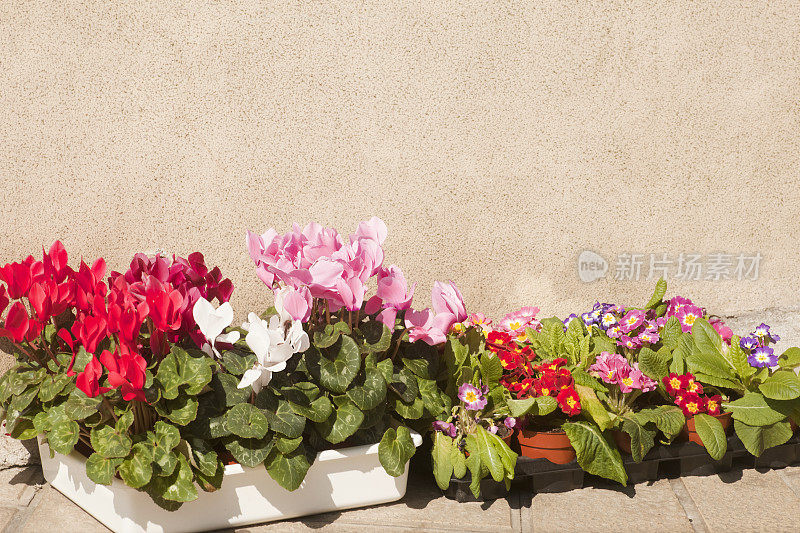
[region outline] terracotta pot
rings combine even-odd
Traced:
[[[518,439],[521,449],[521,455],[530,458],[544,458],[556,464],[565,464],[576,460],[576,454],[565,432],[560,430],[546,431],[546,432],[523,429],[518,435]]]
[[[631,439],[630,435],[622,431],[618,430],[612,430],[611,433],[613,439],[619,450],[630,455],[631,453]]]
[[[703,444],[695,429],[694,417],[690,417],[687,421],[682,434],[685,434],[689,441],[703,446]],[[725,412],[718,415],[709,415],[719,420],[727,436],[729,432],[732,421],[732,414],[729,412]]]

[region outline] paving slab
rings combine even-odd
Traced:
[[[0,470],[0,505],[11,507],[22,505],[27,505],[31,499],[31,493],[40,487],[44,482],[40,467],[36,466],[29,467],[17,467]]]
[[[523,531],[539,533],[558,532],[638,532],[645,529],[649,531],[692,532],[693,527],[666,478],[653,482],[621,487],[600,482],[592,486],[568,492],[547,494],[541,493],[533,495],[528,509],[523,509]]]
[[[0,530],[3,530],[12,520],[18,511],[17,507],[10,507],[0,506]]]
[[[28,510],[25,520],[17,524],[17,531],[29,533],[50,533],[56,531],[60,533],[109,533],[108,529],[71,501],[47,484],[42,490],[40,495],[32,503],[32,508]]]
[[[754,469],[732,470],[732,471],[710,476],[696,477],[685,477],[681,479],[710,532],[747,531],[795,532],[800,531],[800,499],[783,478],[779,470],[758,471]]]
[[[405,498],[397,502],[373,507],[316,515],[299,519],[242,528],[236,532],[264,533],[274,531],[300,531],[319,530],[335,532],[342,531],[384,531],[401,532],[408,531],[513,532],[520,531],[520,512],[517,495],[513,494],[507,498],[484,503],[474,502],[459,503],[445,498],[435,484],[424,475],[411,476]]]

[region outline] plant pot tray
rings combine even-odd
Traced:
[[[630,455],[623,454],[623,461],[630,483],[638,483],[662,478],[707,475],[727,471],[733,468],[781,468],[800,461],[800,434],[795,434],[785,444],[768,449],[758,458],[749,454],[737,436],[729,435],[727,453],[719,460],[712,459],[703,447],[691,442],[677,442],[667,446],[656,446],[644,457],[642,462],[636,463]],[[585,479],[596,477],[585,474],[576,461],[565,464],[555,464],[545,459],[533,459],[520,456],[517,461],[513,486],[536,493],[563,492],[583,487]],[[451,478],[450,487],[444,492],[446,497],[462,502],[477,501],[470,490],[470,479],[469,471],[464,479]],[[504,483],[499,483],[489,477],[481,481],[481,501],[505,497],[508,492]]]
[[[408,475],[408,464],[403,475],[395,478],[386,473],[378,460],[378,444],[323,451],[319,453],[300,487],[292,492],[286,491],[271,478],[263,467],[249,468],[236,464],[226,466],[222,488],[212,494],[200,491],[198,499],[184,504],[178,511],[169,512],[156,505],[147,494],[129,487],[115,477],[110,486],[96,484],[86,476],[85,457],[75,451],[68,455],[55,454],[51,457],[49,446],[40,439],[39,446],[44,477],[56,489],[115,532],[187,532],[213,530],[396,501],[405,495]],[[423,440],[419,434],[412,432],[413,443],[418,447]]]

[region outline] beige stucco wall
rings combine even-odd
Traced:
[[[536,304],[548,315],[582,309],[597,299],[642,302],[653,282],[579,281],[575,262],[580,251],[591,248],[610,260],[619,253],[760,252],[763,256],[758,281],[671,283],[721,314],[800,304],[798,151],[800,139],[800,6],[795,2],[597,2],[560,0],[551,2],[276,2],[262,5],[258,2],[116,2],[106,5],[0,2],[0,260],[17,259],[60,237],[75,257],[105,255],[109,264],[122,269],[135,251],[203,252],[236,283],[234,305],[241,315],[271,299],[254,275],[244,244],[244,230],[288,229],[291,222],[313,219],[351,232],[357,221],[377,214],[388,224],[387,260],[399,264],[419,285],[420,303],[427,305],[432,280],[452,278],[462,289],[471,309],[495,315],[523,304]]]

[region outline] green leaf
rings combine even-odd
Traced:
[[[766,449],[783,444],[789,440],[792,435],[792,431],[788,422],[778,422],[774,424],[762,426],[752,426],[735,419],[734,422],[734,428],[737,435],[744,445],[748,452],[757,457],[761,455]]]
[[[639,356],[639,369],[647,376],[654,380],[659,381],[669,373],[669,360],[663,357],[661,352],[657,353],[647,347],[643,347],[640,351]]]
[[[118,472],[125,483],[132,488],[140,488],[147,484],[152,477],[153,471],[152,464],[153,460],[152,449],[146,442],[140,442],[133,445],[131,454],[122,461],[118,468]]]
[[[265,416],[269,425],[273,430],[290,438],[294,438],[300,436],[304,430],[306,421],[305,417],[295,413],[288,401],[279,398],[273,393],[271,389],[262,389],[256,399],[256,405]]]
[[[242,465],[248,467],[253,468],[264,462],[274,446],[274,440],[272,435],[268,435],[261,439],[256,439],[240,438],[232,436],[224,438],[224,443],[227,450],[230,451],[236,461]]]
[[[779,358],[779,365],[783,368],[787,368],[792,369],[800,365],[800,348],[796,347],[791,347],[784,352]]]
[[[791,400],[800,397],[800,379],[794,372],[790,371],[778,371],[768,378],[761,384],[759,385],[759,389],[765,397],[776,400]]]
[[[761,394],[752,392],[748,392],[741,398],[729,403],[725,404],[726,411],[731,411],[734,419],[751,426],[768,426],[784,420],[785,416],[781,413],[772,408]]]
[[[679,434],[685,425],[685,417],[680,408],[674,405],[665,405],[651,409],[643,410],[638,413],[639,417],[646,416],[665,436],[670,441]]]
[[[613,423],[608,413],[602,403],[597,397],[594,390],[588,387],[576,384],[575,388],[579,396],[582,410],[589,414],[592,419],[599,426],[601,431],[610,428]]]
[[[158,402],[154,406],[158,414],[166,418],[172,422],[179,425],[184,426],[195,420],[198,410],[198,401],[193,397],[186,395],[182,395],[173,400],[163,400]]]
[[[719,420],[707,414],[700,413],[694,416],[695,429],[701,441],[711,457],[716,460],[720,460],[725,454],[727,450],[727,441],[723,427]]]
[[[370,320],[363,323],[359,326],[359,330],[364,337],[364,351],[367,353],[378,353],[387,351],[391,344],[392,332],[387,326],[380,322],[375,320]]]
[[[589,387],[598,392],[608,393],[608,388],[584,370],[576,367],[571,373],[576,384]]]
[[[337,444],[344,441],[358,430],[364,418],[363,412],[348,398],[346,396],[337,398],[337,405],[332,416],[322,423],[315,425],[323,438],[332,444]]]
[[[254,354],[249,353],[241,355],[231,350],[229,350],[222,353],[222,363],[227,373],[240,377],[255,364],[256,358]]]
[[[466,466],[470,471],[471,477],[470,490],[476,498],[480,497],[480,481],[489,474],[488,468],[486,467],[481,459],[480,448],[474,434],[469,434],[466,439],[466,445],[469,455],[466,459]]]
[[[412,420],[420,419],[424,413],[424,403],[421,398],[417,397],[412,402],[408,403],[404,402],[401,398],[396,398],[393,407],[394,411],[400,416],[407,419]]]
[[[286,490],[291,491],[296,490],[301,484],[310,466],[309,462],[302,447],[300,447],[287,454],[282,454],[277,449],[273,449],[265,463],[266,470],[273,479]]]
[[[694,352],[687,360],[689,371],[693,373],[699,373],[706,374],[720,378],[730,380],[736,380],[734,370],[720,354],[712,352]]]
[[[641,462],[645,456],[655,444],[656,431],[651,430],[640,424],[634,419],[630,417],[623,418],[622,431],[629,435],[631,439],[631,455],[635,462]]]
[[[393,390],[400,396],[403,401],[409,403],[419,396],[419,390],[416,376],[406,368],[402,368],[401,370],[393,375],[392,381],[389,386]]]
[[[667,283],[662,276],[657,282],[653,294],[648,302],[645,307],[645,309],[652,309],[658,306],[661,302],[663,298],[666,293],[667,287]]]
[[[151,454],[154,462],[160,469],[162,475],[168,475],[172,473],[177,463],[177,457],[171,451],[180,443],[180,434],[177,428],[163,421],[157,421],[154,427],[154,431],[147,432],[147,442],[151,449]]]
[[[47,402],[52,401],[66,386],[71,381],[71,377],[64,374],[57,374],[55,375],[48,375],[41,383],[38,393],[40,401]]]
[[[626,485],[627,477],[619,451],[605,437],[600,429],[593,424],[581,421],[579,422],[566,422],[562,426],[576,452],[578,462],[582,469],[588,473],[620,482],[622,485]]]
[[[68,418],[76,421],[85,419],[98,412],[99,407],[102,401],[101,397],[90,398],[77,388],[70,395],[64,405],[65,413]]]
[[[503,368],[501,363],[499,357],[490,352],[486,352],[481,355],[481,373],[484,385],[489,385],[498,382],[501,377],[503,372]]]
[[[303,441],[302,436],[295,438],[290,438],[281,436],[277,436],[275,444],[275,448],[281,453],[284,454],[288,454],[295,450]]]
[[[481,461],[488,469],[493,479],[498,482],[504,481],[505,475],[505,469],[500,455],[494,447],[491,441],[491,435],[481,426],[477,426],[477,430],[474,434],[478,443],[479,451],[481,457]]]
[[[453,443],[451,456],[451,460],[453,465],[453,474],[456,478],[460,479],[464,477],[466,473],[467,468],[466,463],[466,458],[464,454],[455,443]]]
[[[453,450],[454,446],[452,438],[438,431],[434,433],[434,440],[432,450],[432,455],[433,471],[436,482],[440,489],[445,490],[449,487],[450,481],[454,470],[453,459]]]
[[[75,445],[79,439],[79,427],[77,422],[69,420],[65,419],[54,425],[52,431],[47,434],[49,447],[54,451],[66,455],[72,452]]]
[[[734,335],[731,339],[731,343],[729,349],[729,355],[739,377],[748,377],[755,373],[756,369],[750,365],[747,359],[747,354],[742,349],[740,345],[740,338]]]
[[[197,499],[198,495],[194,482],[194,474],[188,461],[183,454],[178,454],[178,465],[173,474],[169,476],[158,476],[154,477],[151,483],[153,489],[165,499],[178,502],[187,502]]]
[[[529,397],[521,400],[511,399],[507,400],[507,403],[511,416],[517,418],[530,414],[534,416],[538,414],[537,398],[533,397]]]
[[[132,446],[132,442],[129,436],[124,432],[118,432],[114,427],[106,425],[102,427],[92,429],[90,435],[90,441],[93,449],[102,456],[108,458],[124,458],[129,454]]]
[[[97,453],[92,453],[88,458],[86,462],[86,473],[89,478],[96,483],[104,485],[111,485],[112,480],[117,468],[122,462],[124,458],[106,458]]]
[[[360,384],[353,387],[347,391],[347,395],[361,410],[368,410],[372,409],[385,400],[387,388],[386,383],[380,371],[375,367],[366,367],[365,372]]]
[[[677,317],[671,316],[667,321],[662,331],[660,336],[662,344],[671,350],[675,348],[681,339],[682,331],[680,323]]]
[[[387,429],[379,443],[378,454],[379,459],[386,472],[392,476],[397,477],[404,473],[408,462],[415,452],[415,447],[408,428],[404,426],[401,426],[396,429],[392,428]]]
[[[672,353],[672,360],[670,364],[670,373],[684,374],[686,371],[686,359],[692,352],[694,348],[694,344],[691,335],[683,333]]]
[[[353,339],[347,336],[342,336],[338,342],[329,348],[320,351],[313,348],[306,352],[306,364],[313,377],[318,380],[321,386],[337,394],[345,393],[348,387],[359,371],[361,366],[361,357],[358,347]]]
[[[422,401],[429,414],[435,418],[444,415],[449,412],[452,406],[449,398],[444,392],[440,390],[437,384],[434,380],[429,380],[418,378],[417,380]]]
[[[252,438],[259,439],[265,436],[269,427],[267,418],[262,411],[252,404],[247,403],[243,403],[233,406],[227,413],[225,419],[225,425],[228,430],[235,435],[242,438]]]
[[[292,387],[282,388],[282,392],[292,410],[297,414],[305,417],[314,422],[321,422],[327,419],[331,414],[333,407],[327,396],[319,396],[319,389],[314,386],[316,392],[310,396]]]
[[[251,387],[237,388],[240,380],[230,374],[218,373],[212,377],[211,385],[217,398],[219,403],[224,403],[227,407],[231,407],[235,405],[248,402],[252,392]]]

